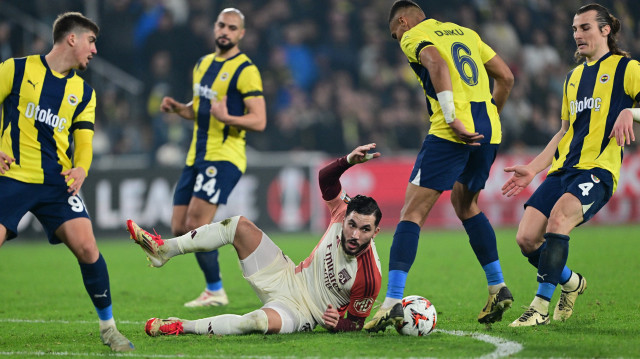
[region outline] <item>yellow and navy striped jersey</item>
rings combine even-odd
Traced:
[[[569,128],[559,143],[549,173],[571,168],[583,169],[602,168],[612,173],[614,182],[614,192],[619,177],[623,154],[623,148],[617,145],[615,138],[608,139],[618,115],[623,109],[630,108],[640,101],[640,62],[625,57],[609,53],[591,65],[585,63],[570,71],[565,80],[561,119],[569,122]]]
[[[73,70],[64,76],[50,69],[43,55],[33,55],[23,58],[8,59],[0,65],[0,102],[2,102],[2,116],[0,122],[0,150],[16,159],[4,176],[28,183],[65,185],[64,177],[60,173],[75,166],[72,144],[74,132],[89,132],[89,141],[93,137],[96,101],[95,91]]]
[[[190,166],[199,161],[228,161],[234,164],[243,174],[246,169],[245,136],[246,131],[222,123],[210,114],[211,99],[220,100],[226,95],[229,115],[241,116],[246,113],[244,99],[263,96],[262,80],[258,69],[244,53],[240,53],[226,60],[216,58],[215,54],[209,54],[200,59],[193,71],[193,108],[196,116],[192,140],[187,156],[186,164]]]
[[[456,117],[462,121],[468,131],[483,134],[484,138],[481,143],[500,144],[502,136],[499,115],[491,94],[489,79],[484,64],[496,55],[492,49],[484,43],[475,31],[449,22],[445,23],[432,19],[426,19],[403,34],[400,45],[425,92],[428,112],[430,116],[431,125],[429,133],[441,138],[452,141],[462,143],[445,121],[436,93],[427,70],[420,62],[420,53],[426,46],[435,46],[439,53],[447,63],[451,78]]]

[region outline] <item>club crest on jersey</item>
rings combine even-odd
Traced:
[[[338,279],[339,283],[344,285],[347,282],[351,279],[351,277],[346,269],[344,269],[340,271],[338,275]]]
[[[594,175],[592,174],[591,173],[591,178],[594,183],[600,183],[600,179]]]
[[[215,177],[217,174],[217,168],[213,166],[209,166],[205,171],[206,175],[209,177]]]
[[[222,81],[226,81],[229,77],[229,73],[227,72],[225,72],[221,74],[220,79]]]
[[[77,105],[79,101],[77,96],[73,94],[70,94],[67,99],[69,104],[72,106],[76,106]]]
[[[370,309],[374,302],[373,298],[368,297],[354,302],[353,306],[356,311],[360,313],[365,313]]]
[[[603,74],[600,78],[600,80],[599,78],[600,83],[604,84],[609,81],[610,76],[607,74]]]

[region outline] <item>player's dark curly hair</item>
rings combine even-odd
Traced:
[[[388,23],[392,23],[391,22],[399,10],[404,8],[413,7],[421,10],[420,6],[416,3],[410,0],[398,0],[393,3],[393,4],[390,10],[389,16]]]
[[[596,21],[601,32],[606,25],[610,26],[610,31],[608,35],[607,42],[610,52],[613,54],[630,57],[629,53],[620,49],[617,43],[617,34],[621,28],[621,24],[619,20],[609,12],[607,8],[599,4],[593,3],[581,7],[576,13],[577,16],[589,11],[596,11]],[[577,62],[583,61],[583,57],[577,50],[574,56]]]
[[[77,28],[80,28],[91,31],[98,37],[99,32],[99,28],[97,24],[79,12],[66,12],[59,15],[54,22],[53,27],[53,40],[55,44],[63,40],[66,35]]]
[[[348,215],[354,211],[359,214],[368,215],[375,215],[375,226],[378,226],[382,217],[381,211],[376,201],[371,197],[366,196],[362,195],[357,195],[351,198],[346,210],[346,215]]]

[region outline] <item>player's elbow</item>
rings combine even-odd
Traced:
[[[266,118],[258,122],[254,128],[254,131],[257,132],[263,132],[266,128]]]
[[[501,85],[506,89],[510,91],[513,87],[515,82],[515,78],[512,72],[508,68],[500,74],[500,76],[495,79]]]

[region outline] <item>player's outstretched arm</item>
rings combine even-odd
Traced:
[[[375,148],[376,144],[374,143],[359,146],[346,156],[343,156],[329,163],[319,171],[318,180],[323,199],[328,201],[333,199],[339,194],[342,189],[340,181],[340,176],[349,168],[353,165],[359,163],[363,163],[371,159],[380,157],[380,153],[369,153],[369,151]]]
[[[371,159],[380,157],[382,155],[379,153],[370,153],[368,152],[376,148],[376,143],[371,143],[369,144],[359,146],[350,153],[347,157],[347,162],[352,165],[366,162]]]
[[[193,109],[193,101],[186,104],[177,101],[171,97],[165,96],[162,100],[160,110],[167,113],[175,113],[182,117],[186,119],[191,120],[195,119],[195,113]]]
[[[508,197],[519,194],[533,179],[537,174],[551,165],[554,154],[560,141],[568,129],[569,125],[569,121],[562,121],[562,127],[550,141],[542,152],[527,165],[518,165],[504,168],[504,171],[513,173],[513,176],[502,186],[502,193]]]

